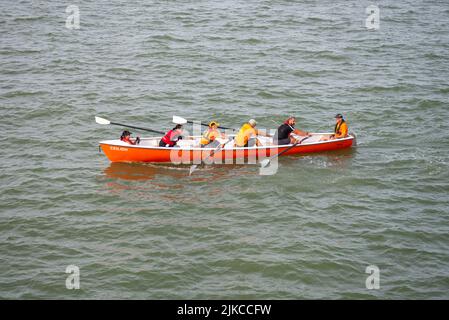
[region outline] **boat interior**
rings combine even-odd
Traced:
[[[201,136],[191,136],[178,141],[177,146],[184,148],[200,148],[200,142]],[[293,136],[297,139],[302,140],[301,144],[310,144],[320,142],[322,137],[331,134],[329,133],[313,133],[311,137],[306,138],[299,136]],[[141,138],[140,144],[137,146],[144,147],[159,147],[159,142],[162,137],[151,137],[147,138]],[[257,136],[261,146],[274,146],[272,137]],[[234,142],[230,142],[225,145],[223,149],[230,149],[235,148]],[[229,139],[216,138],[221,144],[225,144]],[[228,137],[233,137],[233,135],[229,135]]]

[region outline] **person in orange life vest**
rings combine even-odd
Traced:
[[[160,141],[159,146],[162,147],[174,147],[178,141],[182,139],[182,132],[183,134],[182,126],[181,124],[177,124],[173,129],[168,131]]]
[[[120,138],[121,141],[128,143],[132,145],[135,145],[140,143],[140,137],[137,137],[133,142],[133,138],[132,140],[131,135],[132,133],[127,130],[124,130]]]
[[[334,139],[346,138],[348,135],[348,127],[346,122],[342,114],[338,113],[335,117],[336,121],[336,124],[334,128],[334,134],[326,136],[324,136],[319,140],[322,141],[326,141]]]
[[[256,129],[255,128],[257,124],[256,120],[252,119],[251,119],[241,127],[238,133],[235,138],[235,146],[240,147],[252,147],[255,145],[259,146],[261,145],[260,141],[256,138],[259,135],[268,137],[272,136]]]
[[[292,133],[301,136],[309,137],[310,136],[309,132],[304,131],[297,129],[294,128],[296,121],[295,117],[291,116],[280,126],[279,126],[273,138],[273,143],[276,145],[283,145],[294,144],[299,141],[292,136],[291,135]]]
[[[219,137],[225,139],[226,135],[218,130],[219,123],[215,121],[210,121],[208,129],[206,129],[201,138],[200,142],[201,148],[215,148],[219,146],[220,144],[218,140],[215,140]]]

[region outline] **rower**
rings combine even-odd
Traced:
[[[182,126],[181,124],[177,124],[173,129],[168,131],[162,139],[160,140],[159,145],[161,147],[174,147],[177,143],[178,141],[182,139],[182,132],[183,134]]]
[[[331,140],[332,139],[346,138],[348,135],[348,127],[346,122],[342,114],[341,115],[340,113],[335,116],[336,122],[336,124],[334,130],[335,134],[331,136]]]
[[[219,123],[215,121],[211,121],[208,126],[208,129],[206,129],[201,138],[200,143],[201,148],[214,148],[218,147],[221,143],[216,139],[219,137],[225,139],[226,135],[222,133],[218,130]]]
[[[235,146],[240,147],[253,147],[254,145],[261,146],[261,145],[260,141],[255,137],[259,135],[263,136],[270,137],[272,136],[256,129],[255,128],[257,124],[256,120],[252,119],[251,119],[241,127],[236,137],[235,138]]]
[[[334,128],[334,134],[330,135],[324,136],[319,140],[321,141],[328,141],[328,140],[344,138],[348,137],[348,127],[346,122],[342,114],[338,113],[335,117],[336,121],[336,124]]]
[[[124,130],[120,138],[120,140],[129,144],[134,145],[139,144],[140,142],[140,137],[135,137],[137,138],[133,140],[131,137],[131,135],[132,133],[127,130]]]
[[[311,136],[309,132],[304,131],[294,128],[296,121],[296,117],[290,116],[283,124],[279,126],[273,138],[273,144],[278,145],[282,145],[295,144],[298,140],[291,135],[292,133],[297,135],[307,137]]]

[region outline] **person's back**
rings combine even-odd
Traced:
[[[162,138],[159,143],[160,148],[161,147],[173,147],[177,144],[178,140],[182,139],[182,125],[178,124],[173,128],[173,129],[168,131]]]
[[[283,124],[279,126],[273,138],[273,143],[277,145],[287,145],[291,143],[291,141],[290,134],[294,131],[293,127],[287,124],[288,123],[283,123]]]
[[[247,123],[245,123],[241,128],[235,138],[235,142],[236,146],[241,147],[247,146],[248,142],[251,137],[251,136],[256,135],[256,131],[251,124]]]

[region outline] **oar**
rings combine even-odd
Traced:
[[[309,138],[309,136],[307,136],[281,152],[271,157],[260,162],[260,166],[263,168],[264,168],[269,165],[272,160],[277,157],[288,151],[294,147],[301,143],[305,140]]]
[[[192,124],[196,122],[188,120],[187,120],[181,117],[177,116],[173,116],[173,123],[177,124],[181,124],[190,123]],[[222,126],[218,126],[218,128],[223,129],[227,129],[235,131],[239,131],[236,129]],[[208,124],[201,122],[201,125],[206,126],[208,126]]]
[[[216,153],[222,150],[226,144],[233,140],[233,138],[230,138],[227,142],[222,145],[220,145],[207,157],[203,160],[202,159],[201,164],[211,157]],[[197,169],[198,165],[192,165],[190,168],[189,175],[190,175]]]
[[[164,132],[151,129],[138,127],[125,124],[118,123],[109,121],[109,120],[96,116],[95,115],[95,119],[96,123],[103,125],[116,125],[131,128],[140,130],[147,131],[164,135],[165,134]]]

